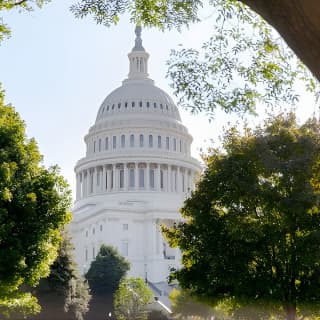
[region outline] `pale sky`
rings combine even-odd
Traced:
[[[118,25],[109,28],[98,26],[89,18],[82,20],[75,19],[69,10],[70,5],[77,0],[54,0],[42,9],[29,13],[10,12],[4,18],[12,30],[12,37],[0,45],[0,80],[6,92],[6,102],[13,104],[26,124],[28,137],[36,138],[46,166],[58,164],[74,192],[75,187],[74,166],[76,161],[85,156],[85,146],[83,139],[90,126],[94,124],[97,112],[104,98],[127,77],[129,66],[127,55],[134,45],[134,26],[129,24],[127,17],[123,17]],[[189,30],[184,30],[180,33],[173,31],[162,33],[155,29],[142,30],[143,46],[150,55],[149,62],[149,74],[158,86],[166,91],[175,99],[169,86],[169,79],[165,78],[167,68],[166,63],[171,49],[177,48],[180,43],[187,47],[199,48],[203,42],[209,39],[214,21],[207,17],[204,22],[191,26]],[[205,116],[192,116],[186,111],[180,109],[182,120],[194,137],[193,148],[193,156],[199,158],[199,148],[207,149],[210,139],[217,141],[223,126],[235,118],[218,112],[216,120],[210,123]],[[310,116],[314,110],[312,100],[299,88],[302,97],[298,111],[304,117]],[[210,12],[206,11],[203,16],[210,17]]]

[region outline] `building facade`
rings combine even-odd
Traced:
[[[86,272],[102,244],[112,245],[130,261],[131,267],[129,275],[142,277],[153,283],[166,281],[171,267],[178,268],[181,262],[179,250],[170,248],[160,232],[161,225],[172,225],[181,219],[179,212],[185,198],[194,187],[195,180],[200,171],[199,162],[191,156],[190,150],[192,139],[186,127],[182,124],[178,109],[171,98],[162,90],[154,85],[154,81],[148,77],[148,61],[149,55],[142,46],[141,27],[136,27],[135,46],[129,54],[129,74],[120,87],[109,94],[99,108],[95,123],[84,138],[86,145],[86,156],[78,161],[75,167],[76,179],[76,199],[73,211],[73,220],[71,224],[71,230],[75,247],[76,260],[82,273]]]

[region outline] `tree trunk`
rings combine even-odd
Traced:
[[[319,0],[237,0],[246,4],[260,15],[277,30],[291,48],[301,60],[311,71],[320,82],[320,5]]]
[[[296,320],[296,305],[294,304],[288,304],[288,306],[287,304],[285,308],[286,314],[286,319],[289,320]]]

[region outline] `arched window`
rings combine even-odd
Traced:
[[[105,150],[108,150],[109,148],[109,140],[107,136],[105,139]]]
[[[143,134],[140,134],[139,139],[140,148],[141,147],[145,146],[144,145],[144,138]]]
[[[149,147],[152,148],[153,146],[153,136],[151,135],[149,135]]]
[[[121,148],[124,148],[125,146],[125,135],[121,135]]]
[[[116,136],[113,136],[113,141],[112,145],[113,149],[116,149],[116,143],[117,145],[116,139],[117,141]]]
[[[130,147],[134,147],[134,134],[131,134],[130,137]]]

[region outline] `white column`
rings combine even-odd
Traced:
[[[79,198],[79,192],[80,194],[79,190],[80,182],[80,178],[79,173],[76,173],[76,200],[80,199]]]
[[[168,192],[171,192],[172,190],[172,176],[171,165],[168,165],[168,180],[167,178],[168,182]]]
[[[103,192],[103,194],[106,190],[106,172],[107,174],[106,170],[106,166],[104,164],[103,166],[101,184],[101,192]]]
[[[145,188],[146,190],[150,190],[150,163],[146,163],[146,183]]]
[[[156,178],[157,184],[156,189],[160,191],[161,191],[160,176],[161,176],[160,169],[161,171],[160,166],[160,164],[157,164],[157,169],[156,173],[157,171]]]
[[[182,192],[181,183],[181,174],[180,169],[181,168],[177,167],[177,191],[178,193]]]
[[[138,163],[135,163],[135,190],[137,190],[139,185],[139,176],[138,167]]]
[[[92,175],[93,173],[93,187],[92,189],[94,194],[97,193],[97,167],[94,167],[93,170]]]
[[[91,190],[90,188],[91,180],[90,169],[87,169],[87,195],[89,195]]]
[[[128,164],[126,163],[124,163],[124,190],[127,191],[128,189],[129,182],[128,177]]]
[[[107,192],[110,192],[111,190],[111,180],[112,174],[111,176],[112,168],[111,171],[109,167],[107,170]]]
[[[112,171],[113,185],[113,190],[117,189],[116,188],[116,170],[115,166],[116,167],[114,163],[112,166]]]

